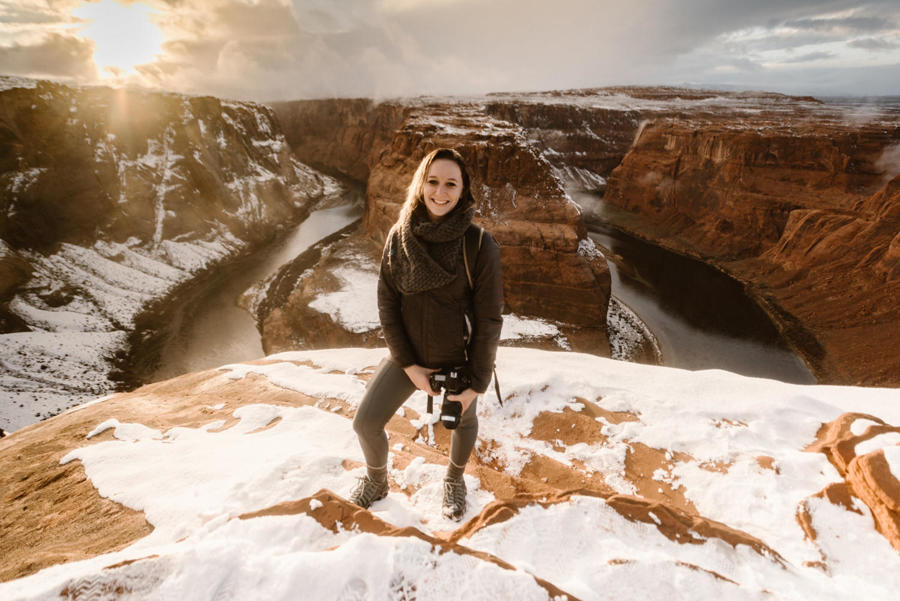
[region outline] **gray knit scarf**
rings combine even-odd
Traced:
[[[457,207],[441,220],[437,222],[430,221],[425,206],[420,204],[407,219],[396,226],[388,241],[387,258],[389,270],[398,289],[406,295],[438,288],[451,282],[456,276],[462,249],[461,238],[470,225],[474,212],[474,207]]]

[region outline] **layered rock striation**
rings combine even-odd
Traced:
[[[306,161],[318,156],[317,166],[354,177],[366,176],[367,204],[362,226],[356,235],[371,238],[370,259],[376,266],[380,258],[379,250],[392,224],[396,221],[412,174],[422,157],[435,147],[453,147],[460,151],[468,163],[477,204],[475,221],[490,231],[501,245],[507,311],[550,320],[568,327],[570,343],[581,349],[607,353],[606,316],[609,300],[609,272],[605,261],[589,240],[579,207],[567,196],[557,169],[529,139],[523,126],[494,116],[498,109],[488,109],[483,103],[463,101],[394,101],[373,107],[365,102],[335,100],[315,136],[287,133],[297,155]],[[261,315],[264,348],[269,351],[287,347],[286,332],[306,327],[307,319],[284,321],[288,313],[303,317],[316,289],[297,285],[293,295],[279,313]],[[312,123],[326,110],[324,101],[281,104],[275,107],[285,124]],[[368,335],[355,338],[359,343],[374,343],[375,339]],[[322,139],[335,141],[327,152],[321,149]],[[315,338],[330,338],[324,330]]]
[[[847,116],[808,102],[796,101],[794,112],[767,112],[761,103],[759,114],[739,120],[729,114],[657,119],[647,124],[622,162],[611,175],[605,201],[630,212],[621,222],[644,238],[712,263],[743,282],[805,359],[821,382],[897,386],[900,382],[900,355],[883,350],[892,347],[898,333],[900,282],[897,252],[900,228],[900,115],[872,114],[864,124],[853,123]]]

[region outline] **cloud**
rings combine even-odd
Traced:
[[[833,58],[836,56],[833,52],[819,51],[812,52],[799,56],[785,59],[780,62],[787,63],[802,63]]]
[[[880,51],[884,50],[887,51],[900,48],[900,43],[889,41],[883,38],[873,38],[862,38],[853,40],[848,42],[848,46],[867,50]]]
[[[43,77],[55,77],[75,81],[94,81],[97,76],[96,67],[93,62],[94,46],[92,42],[75,36],[58,33],[49,33],[36,43],[30,44],[15,43],[2,47],[0,54],[0,72],[7,74]]]
[[[0,21],[4,24],[35,24],[68,23],[73,22],[70,13],[71,9],[80,4],[83,0],[0,0]]]
[[[799,19],[785,22],[785,26],[798,29],[843,33],[876,32],[893,29],[894,25],[888,18],[873,16],[863,17],[823,18]]]
[[[865,44],[876,50],[872,35],[856,40],[862,34],[882,31],[900,21],[900,9],[895,0],[876,0],[866,3],[848,0],[646,0],[630,3],[607,0],[554,0],[548,3],[529,0],[360,0],[208,0],[144,0],[156,8],[155,21],[167,39],[157,60],[139,67],[135,83],[177,91],[262,100],[331,96],[403,96],[423,94],[471,94],[492,91],[536,90],[635,83],[644,84],[750,78],[768,88],[783,81],[772,65],[789,65],[798,85],[809,79],[810,89],[817,89],[819,72],[804,70],[821,60],[854,54]]]

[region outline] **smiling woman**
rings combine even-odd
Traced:
[[[101,0],[97,2],[84,3],[73,11],[73,15],[83,20],[86,24],[80,32],[95,43],[95,63],[106,76],[115,76],[134,71],[135,66],[153,61],[159,52],[163,37],[160,31],[151,18],[153,13],[151,7],[138,2],[124,4],[116,0]]]

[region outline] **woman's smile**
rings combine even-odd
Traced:
[[[431,221],[438,221],[451,212],[458,202],[462,194],[462,174],[460,168],[454,161],[447,159],[436,159],[430,166],[423,188],[423,199]]]

